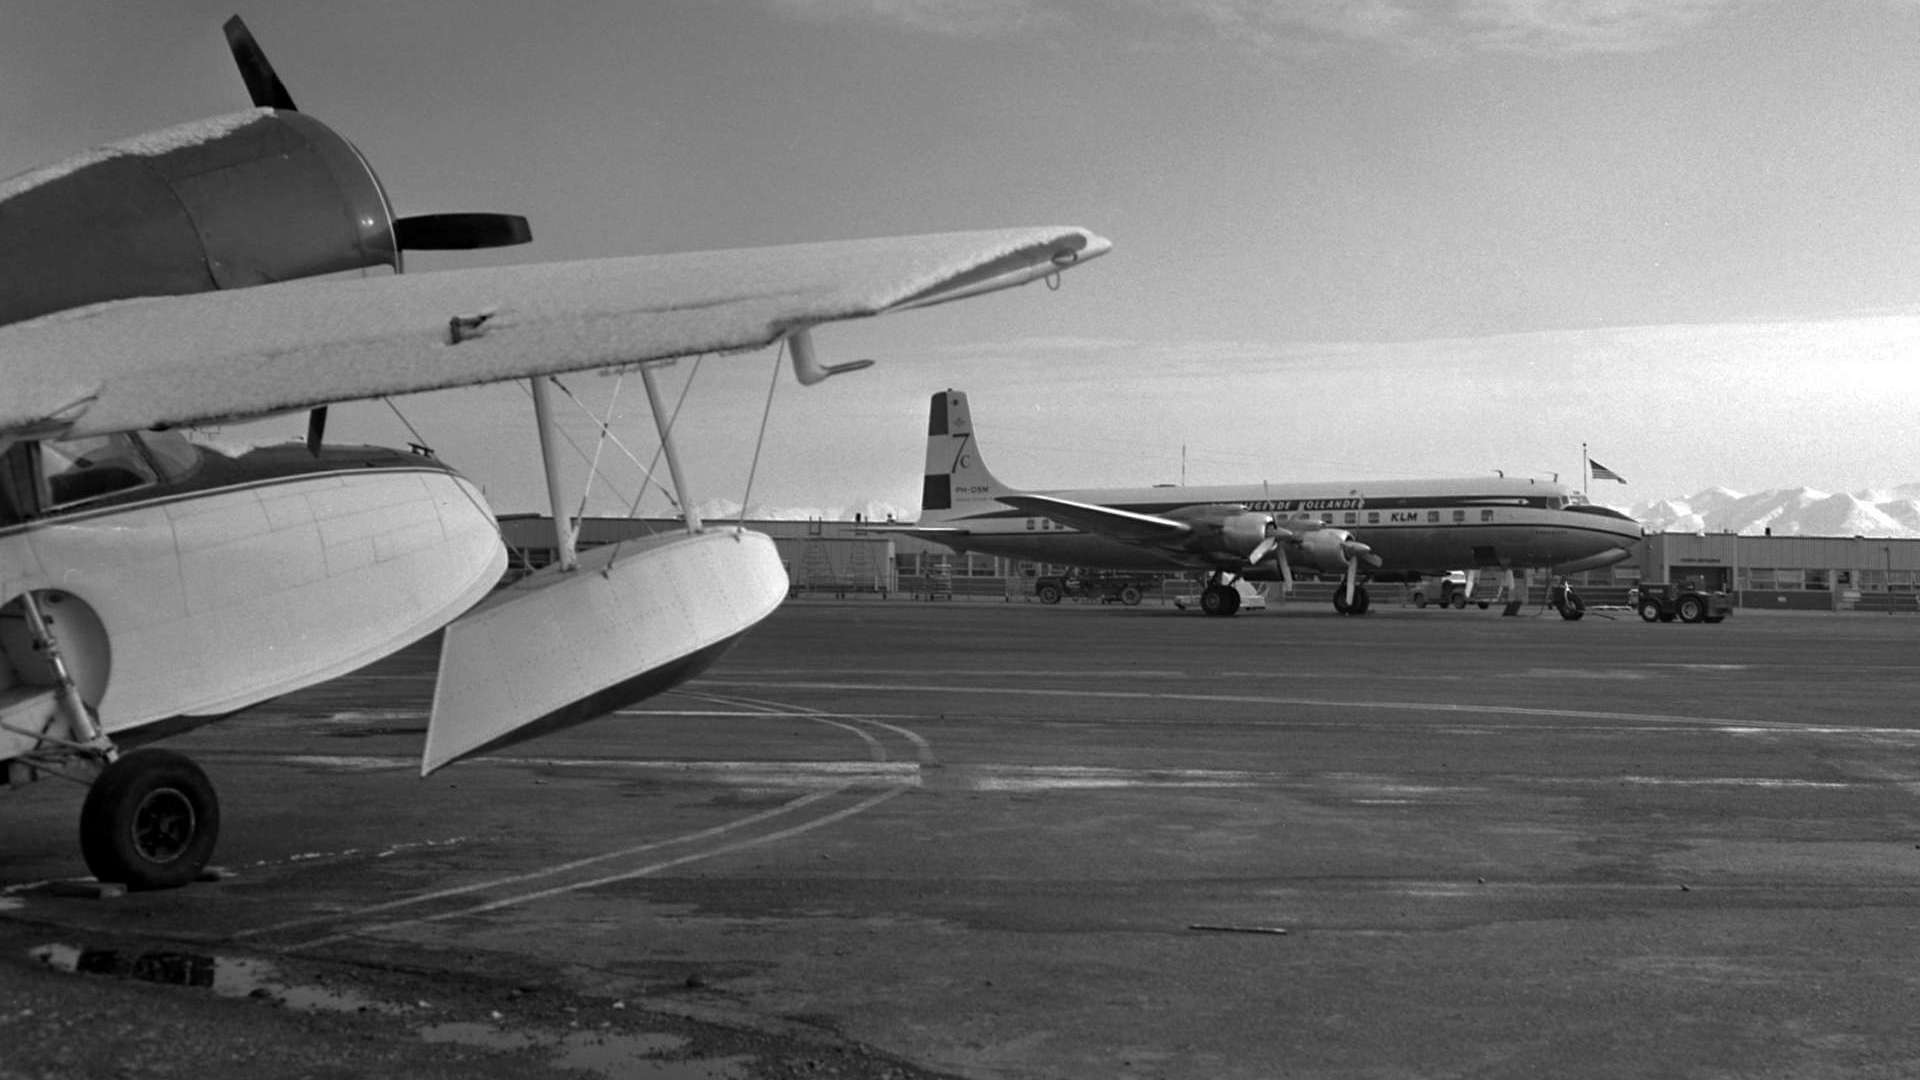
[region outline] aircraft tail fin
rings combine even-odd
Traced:
[[[996,504],[996,495],[1011,492],[984,465],[973,432],[966,393],[951,389],[931,395],[926,460],[920,522],[929,523],[956,517]]]

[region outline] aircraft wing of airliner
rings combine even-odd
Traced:
[[[999,501],[1009,505],[1091,533],[1097,533],[1120,541],[1154,545],[1177,544],[1192,536],[1195,530],[1194,523],[1156,515],[1138,513],[1117,508],[1034,493],[999,495]]]

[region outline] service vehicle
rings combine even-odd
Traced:
[[[1677,620],[1688,623],[1718,623],[1732,613],[1732,601],[1727,592],[1720,590],[1708,590],[1696,583],[1643,583],[1629,593],[1629,603],[1646,622],[1671,622]]]

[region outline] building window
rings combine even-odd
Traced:
[[[1804,588],[1811,590],[1829,590],[1829,572],[1824,569],[1806,569],[1804,573]]]
[[[1480,521],[1484,523],[1494,521],[1495,512],[1491,509],[1482,509],[1480,513]]]
[[[1359,516],[1353,512],[1346,512],[1343,519],[1344,523],[1348,525],[1356,524]]]
[[[1431,510],[1427,512],[1426,519],[1428,523],[1438,523],[1440,520],[1440,512],[1437,510]]]
[[[1380,520],[1378,511],[1369,511],[1367,514],[1367,523],[1371,525],[1378,524]]]
[[[1466,522],[1466,511],[1462,509],[1457,509],[1452,511],[1452,521],[1457,524]]]

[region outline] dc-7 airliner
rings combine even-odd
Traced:
[[[1291,582],[1295,569],[1343,576],[1333,604],[1341,614],[1365,614],[1369,604],[1365,581],[1409,580],[1454,568],[1498,569],[1513,596],[1513,571],[1537,567],[1568,575],[1625,560],[1644,533],[1640,524],[1618,511],[1586,503],[1581,495],[1557,483],[1514,477],[1039,491],[1010,489],[987,469],[972,427],[966,394],[948,389],[931,398],[921,518],[902,530],[953,548],[1031,561],[1115,570],[1204,571],[1209,575],[1200,606],[1208,615],[1233,615],[1241,605],[1236,580]],[[1567,589],[1555,597],[1563,617],[1576,618],[1585,610],[1578,597]]]

